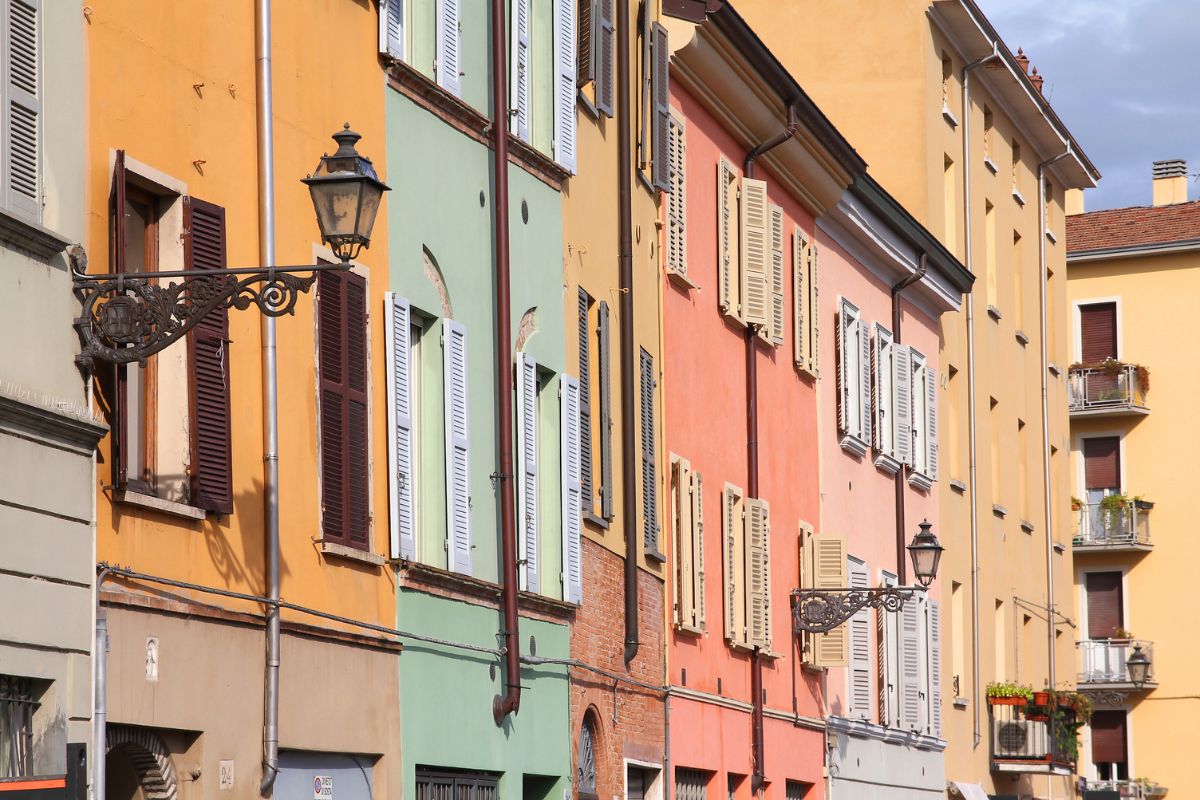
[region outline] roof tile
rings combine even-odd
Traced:
[[[1200,239],[1200,200],[1163,206],[1139,206],[1092,212],[1066,217],[1067,253],[1122,247],[1158,244]]]

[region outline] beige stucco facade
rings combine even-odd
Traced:
[[[1072,778],[993,772],[990,753],[991,725],[985,694],[987,683],[1009,681],[1060,688],[1073,685],[1068,512],[1068,433],[1065,392],[1067,343],[1053,332],[1061,325],[1066,309],[1063,187],[1090,186],[1098,176],[1006,47],[970,0],[778,3],[754,0],[738,4],[743,15],[867,161],[874,176],[978,276],[964,310],[941,317],[940,389],[941,523],[937,532],[946,548],[939,577],[945,610],[943,630],[947,780],[980,784],[988,793],[1072,797]],[[1046,369],[1042,357],[1042,308],[1040,248],[1045,247]],[[1043,210],[1039,201],[1040,164],[1071,149],[1073,154],[1043,168],[1050,190]],[[995,53],[992,61],[970,69],[970,99],[964,104],[964,67]],[[1044,376],[1048,426],[1042,426]],[[794,31],[821,31],[819,36],[794,37]],[[971,197],[964,204],[968,173]]]

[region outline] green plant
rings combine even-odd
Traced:
[[[1105,527],[1115,530],[1120,522],[1120,516],[1131,500],[1124,493],[1115,493],[1102,497],[1099,504]]]
[[[1015,697],[1024,698],[1027,702],[1031,700],[1033,695],[1032,687],[1026,685],[1009,682],[992,682],[987,685],[986,690],[986,696],[990,698],[1011,698]]]
[[[1118,626],[1113,630],[1111,638],[1116,639],[1122,639],[1131,640],[1135,638],[1133,633],[1124,627]]]
[[[1084,501],[1072,495],[1071,499],[1072,511],[1078,511],[1082,509],[1084,505]]]

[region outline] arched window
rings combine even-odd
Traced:
[[[576,781],[578,796],[583,800],[594,800],[598,799],[596,784],[596,753],[597,741],[594,715],[589,712],[585,717],[581,729],[578,753],[578,763]]]

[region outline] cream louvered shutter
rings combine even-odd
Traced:
[[[895,456],[898,461],[911,466],[914,462],[912,449],[913,441],[911,426],[912,400],[912,349],[906,345],[896,345],[893,354],[893,384],[894,404],[893,426],[895,442]]]
[[[805,257],[806,245],[801,228],[797,224],[793,231],[793,354],[795,366],[803,370],[807,368],[808,360],[808,345],[805,333],[805,325],[811,310],[807,308],[807,281],[805,273]]]
[[[740,314],[740,287],[737,207],[738,177],[731,163],[722,157],[717,165],[718,241],[718,301],[720,309],[728,315],[737,318]]]
[[[769,335],[771,345],[778,346],[784,343],[785,332],[785,286],[784,216],[782,207],[775,205],[770,205],[771,274],[771,321]]]
[[[555,0],[554,11],[554,27],[555,31],[554,48],[555,70],[554,101],[554,135],[552,148],[555,161],[572,175],[576,172],[576,131],[577,61],[576,10],[578,0]]]
[[[566,602],[580,604],[582,599],[582,569],[581,536],[583,508],[583,493],[581,477],[582,459],[591,455],[583,453],[581,433],[584,418],[581,413],[582,405],[587,400],[583,397],[579,380],[564,374],[560,380],[560,415],[561,437],[560,450],[562,531],[562,582],[563,598]]]
[[[927,424],[925,437],[928,448],[927,477],[936,481],[938,477],[937,405],[937,373],[926,363],[927,415]]]
[[[768,259],[769,249],[769,211],[767,203],[767,186],[765,181],[743,177],[741,182],[740,223],[740,237],[742,320],[748,325],[768,325],[769,287]]]
[[[382,54],[391,58],[399,60],[404,59],[404,0],[379,0],[379,49]]]
[[[812,538],[813,589],[846,588],[848,580],[847,553],[846,538],[842,535],[823,533]],[[846,627],[842,625],[827,633],[819,634],[814,637],[814,663],[822,667],[846,666],[848,659],[848,639]]]
[[[3,103],[3,138],[6,153],[2,161],[3,179],[3,205],[23,218],[37,222],[42,218],[41,178],[42,168],[42,101],[40,0],[4,0],[5,18],[2,25],[4,64],[4,91],[0,93]]]
[[[742,489],[727,483],[724,488],[722,509],[723,519],[725,599],[724,607],[726,640],[733,646],[747,646],[746,620],[746,588],[744,582],[744,568],[745,564]]]
[[[436,38],[434,71],[438,85],[456,96],[461,94],[460,62],[461,58],[461,37],[459,0],[436,0],[435,34]]]
[[[687,275],[686,204],[685,157],[686,146],[684,122],[672,115],[669,120],[671,144],[670,152],[671,166],[671,181],[666,205],[667,215],[667,268],[682,275]]]
[[[694,595],[694,577],[692,543],[692,514],[693,510],[690,461],[677,457],[672,459],[671,469],[672,537],[675,561],[673,603],[673,616],[675,625],[691,627],[695,625],[695,617],[692,599]]]
[[[472,554],[470,524],[470,481],[467,370],[467,329],[461,323],[445,319],[442,330],[445,425],[447,511],[447,543],[448,565],[450,570],[467,574],[471,574]]]
[[[530,35],[532,11],[531,6],[533,0],[511,0],[511,32],[510,52],[511,64],[509,101],[512,105],[513,121],[512,132],[518,138],[526,142],[530,141],[530,123],[531,83],[530,67],[531,51]]]
[[[519,477],[517,499],[520,536],[519,541],[519,558],[524,566],[519,572],[519,583],[522,590],[533,592],[540,591],[539,567],[538,462],[537,363],[531,356],[521,351],[517,356],[516,372],[517,416],[517,461]]]
[[[815,240],[809,246],[806,257],[809,292],[808,308],[810,312],[808,325],[809,347],[809,364],[808,371],[815,377],[819,377],[820,363],[820,330],[819,287],[818,283],[819,269],[818,249]]]
[[[747,640],[750,645],[766,651],[770,646],[769,542],[769,504],[762,499],[752,498],[745,501],[746,592],[748,604],[747,622],[748,632]]]
[[[416,558],[413,440],[414,429],[412,393],[411,309],[408,301],[396,294],[385,293],[385,325],[386,329],[389,448],[389,469],[390,553],[392,558],[407,559]]]
[[[929,600],[928,605],[928,655],[930,690],[929,694],[928,733],[936,737],[942,737],[942,691],[940,605],[937,600]]]
[[[703,495],[702,474],[695,471],[692,476],[692,519],[693,565],[694,574],[693,583],[695,593],[693,603],[695,611],[697,628],[706,629],[705,600],[705,590],[706,580],[704,550]]]
[[[848,671],[849,693],[849,717],[870,721],[872,717],[871,646],[871,622],[869,609],[862,609],[854,614],[847,624],[849,629],[849,667]],[[849,588],[869,590],[869,576],[866,563],[852,557],[849,561]]]
[[[906,730],[922,730],[922,711],[925,701],[922,691],[921,646],[923,631],[921,624],[921,602],[917,597],[907,601],[899,613],[900,621],[900,707],[901,727]]]

